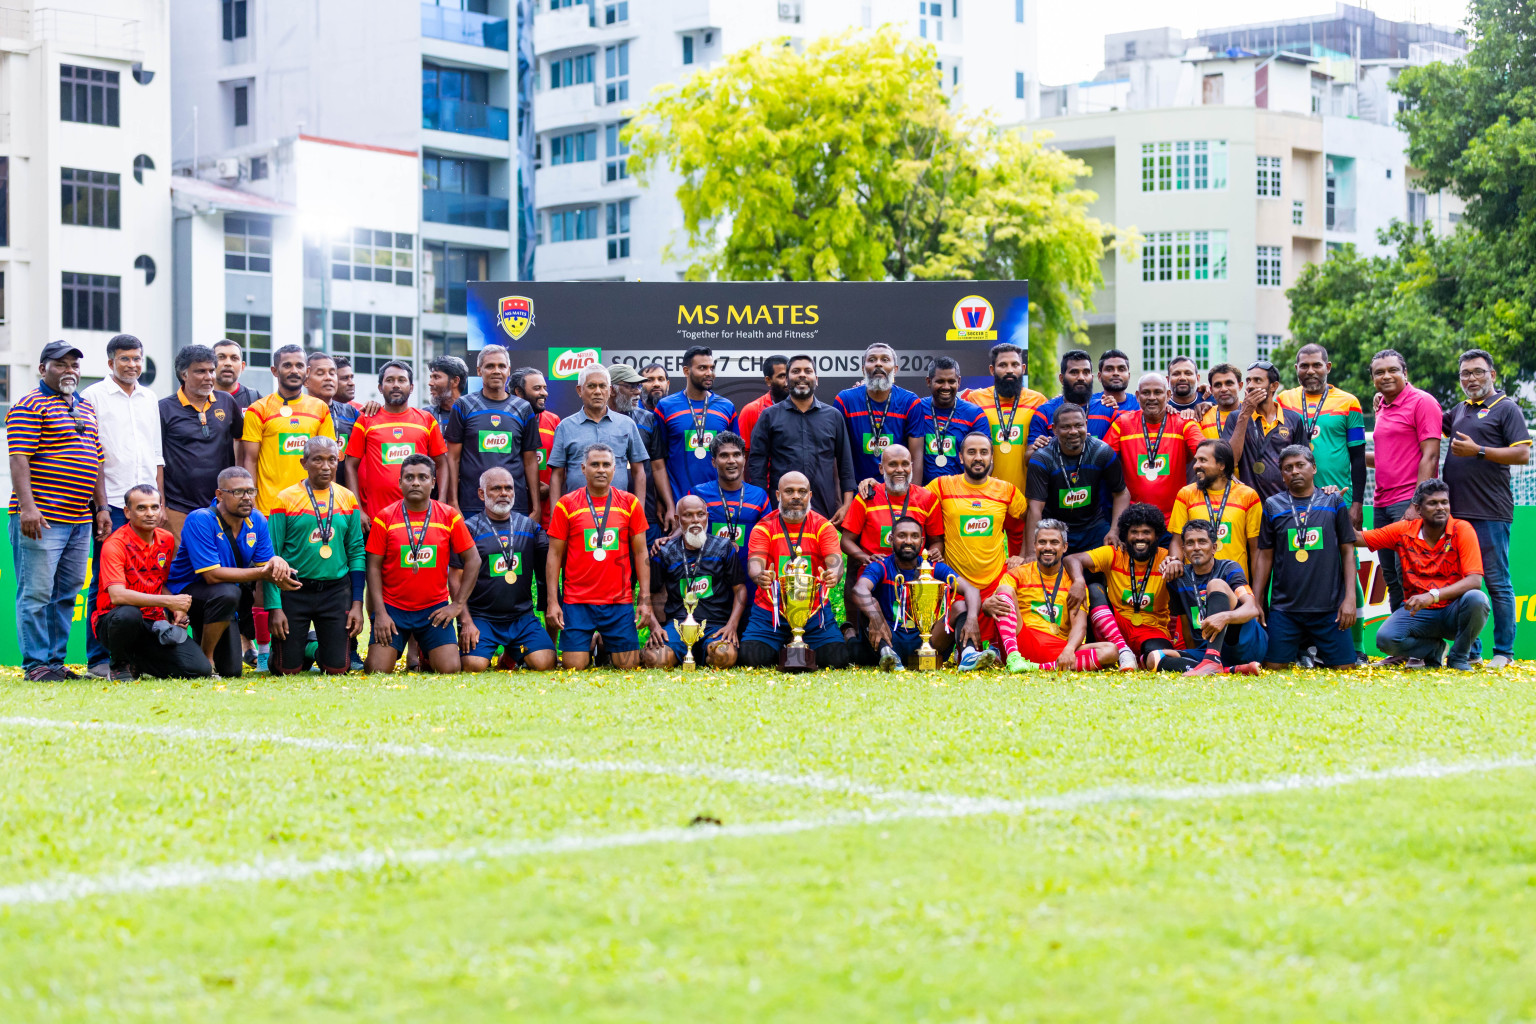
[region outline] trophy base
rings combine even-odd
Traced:
[[[817,667],[816,657],[813,649],[809,645],[791,643],[783,648],[780,652],[778,662],[781,671],[792,672],[814,671]]]
[[[697,662],[691,657],[691,651],[688,657],[682,663],[680,667],[682,672],[690,672],[698,670]]]
[[[936,650],[920,648],[915,657],[917,671],[936,671],[938,667],[938,655]]]

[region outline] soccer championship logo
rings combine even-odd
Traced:
[[[500,299],[498,317],[498,322],[509,337],[515,341],[520,340],[534,324],[534,315],[532,299],[521,296],[508,296]]]
[[[952,311],[952,328],[946,333],[946,339],[953,341],[996,340],[995,313],[991,303],[980,295],[968,295],[957,302]]]

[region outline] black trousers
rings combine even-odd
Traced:
[[[140,608],[128,606],[119,606],[102,615],[98,621],[98,633],[104,642],[114,666],[131,665],[140,673],[165,678],[201,678],[211,675],[212,667],[196,642],[190,639],[178,644],[167,645],[160,642]]]
[[[322,670],[333,674],[346,672],[350,666],[351,645],[347,635],[346,618],[351,606],[351,581],[349,577],[330,580],[300,579],[301,589],[280,592],[281,608],[287,618],[288,630],[286,639],[273,645],[270,666],[274,673],[294,674],[302,670],[308,633],[313,627],[318,645],[316,661]]]
[[[200,643],[204,626],[210,623],[228,622],[229,626],[213,654],[213,667],[221,676],[239,677],[244,669],[237,618],[242,599],[242,586],[234,583],[209,584],[198,578],[184,590],[192,599],[190,614],[193,636]]]

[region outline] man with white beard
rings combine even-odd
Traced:
[[[832,404],[843,415],[853,450],[855,477],[858,481],[879,479],[881,453],[888,445],[902,443],[912,437],[912,450],[920,451],[924,422],[918,414],[919,399],[916,394],[893,384],[898,363],[895,350],[886,343],[874,343],[866,348],[863,361],[863,381],[838,393]]]
[[[722,669],[737,664],[739,632],[747,601],[745,579],[735,545],[728,538],[710,533],[708,508],[700,497],[690,494],[677,503],[676,512],[681,533],[660,543],[652,557],[651,590],[656,616],[664,625],[664,634],[653,630],[642,654],[642,664],[650,669],[680,666],[688,653],[676,625],[687,616],[682,597],[690,589],[699,599],[693,612],[694,620],[708,627],[705,635],[694,643],[692,652],[696,663]]]
[[[479,672],[488,668],[498,649],[504,649],[505,661],[519,662],[527,669],[538,671],[553,670],[556,660],[554,647],[544,627],[534,615],[532,584],[547,560],[549,539],[536,521],[514,510],[517,492],[511,473],[504,467],[495,466],[482,471],[477,492],[484,510],[471,516],[465,524],[480,555],[479,577],[466,605],[475,629],[474,646],[463,654],[461,661],[464,672]],[[452,589],[457,592],[461,563],[457,553],[451,555]]]

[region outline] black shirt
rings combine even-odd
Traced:
[[[647,486],[644,506],[647,520],[651,527],[659,529],[661,522],[658,499],[659,493],[655,483],[658,475],[657,461],[666,459],[668,442],[662,429],[662,421],[650,410],[638,403],[629,415],[638,428],[650,461],[646,468]]]
[[[506,623],[533,614],[532,585],[545,568],[548,550],[548,538],[541,527],[522,513],[513,512],[508,521],[496,523],[483,511],[467,518],[465,524],[482,559],[478,579],[467,604],[472,617]],[[504,577],[508,567],[505,551],[512,552],[511,566],[517,579],[509,585]],[[450,555],[450,566],[462,568],[460,556],[455,552]]]
[[[700,599],[693,613],[696,621],[708,624],[712,631],[724,625],[730,614],[734,599],[734,587],[744,583],[744,573],[735,547],[725,538],[711,534],[698,552],[688,549],[681,536],[664,542],[652,560],[651,585],[653,593],[665,590],[664,622],[682,621],[686,615],[682,601],[682,587],[685,578]]]
[[[1194,628],[1194,634],[1199,634],[1202,624],[1201,607],[1212,579],[1221,579],[1238,595],[1240,587],[1248,587],[1248,581],[1240,566],[1231,559],[1213,559],[1211,571],[1205,574],[1198,574],[1192,564],[1185,564],[1183,576],[1168,585],[1170,607],[1175,615],[1191,615],[1190,623]]]
[[[166,469],[164,477],[166,507],[185,514],[206,507],[213,501],[219,472],[236,464],[235,442],[240,439],[243,429],[243,410],[234,396],[216,389],[210,397],[211,404],[205,410],[209,436],[205,438],[197,409],[183,402],[180,391],[159,401],[163,456]]]
[[[488,469],[500,467],[509,471],[515,484],[514,511],[526,513],[531,507],[531,498],[523,463],[523,453],[541,450],[537,418],[528,402],[516,395],[497,401],[486,398],[482,392],[474,392],[458,399],[450,411],[444,437],[447,443],[461,445],[457,487],[459,506],[466,517],[484,508],[478,493],[480,475]]]
[[[237,381],[234,392],[228,393],[242,413],[253,403],[264,396],[258,389],[245,386]]]
[[[1074,533],[1108,522],[1109,496],[1125,489],[1122,462],[1112,447],[1103,441],[1090,435],[1080,458],[1063,456],[1058,439],[1054,439],[1030,457],[1025,489],[1026,499],[1044,501],[1043,517],[1061,520]]]
[[[815,399],[807,411],[802,413],[791,398],[764,409],[755,425],[750,443],[747,474],[748,481],[766,489],[775,508],[779,480],[786,472],[802,472],[810,480],[812,507],[820,514],[829,518],[841,503],[843,491],[853,491],[857,485],[852,452],[842,414],[833,407]]]
[[[1470,456],[1451,455],[1448,450],[1442,476],[1450,487],[1451,509],[1453,517],[1466,520],[1512,522],[1514,502],[1511,487],[1509,466]],[[1485,403],[1461,402],[1444,413],[1442,427],[1445,437],[1454,439],[1457,433],[1465,434],[1481,447],[1490,448],[1530,445],[1531,437],[1517,402],[1500,393]]]
[[[1298,412],[1281,407],[1274,425],[1267,434],[1260,425],[1257,415],[1250,415],[1247,420],[1243,452],[1238,463],[1238,478],[1258,492],[1263,500],[1285,490],[1279,469],[1280,452],[1286,447],[1296,443],[1311,448],[1311,439],[1304,436],[1302,417]],[[1230,439],[1238,417],[1243,413],[1240,408],[1228,414],[1221,428],[1221,437]]]
[[[1257,547],[1274,551],[1269,607],[1306,615],[1337,612],[1345,600],[1341,545],[1356,543],[1356,535],[1349,517],[1349,498],[1340,494],[1326,494],[1318,487],[1314,492],[1309,513],[1307,499],[1295,499],[1286,491],[1265,500]],[[1304,514],[1306,519],[1305,560],[1298,560],[1299,539],[1296,513]]]

